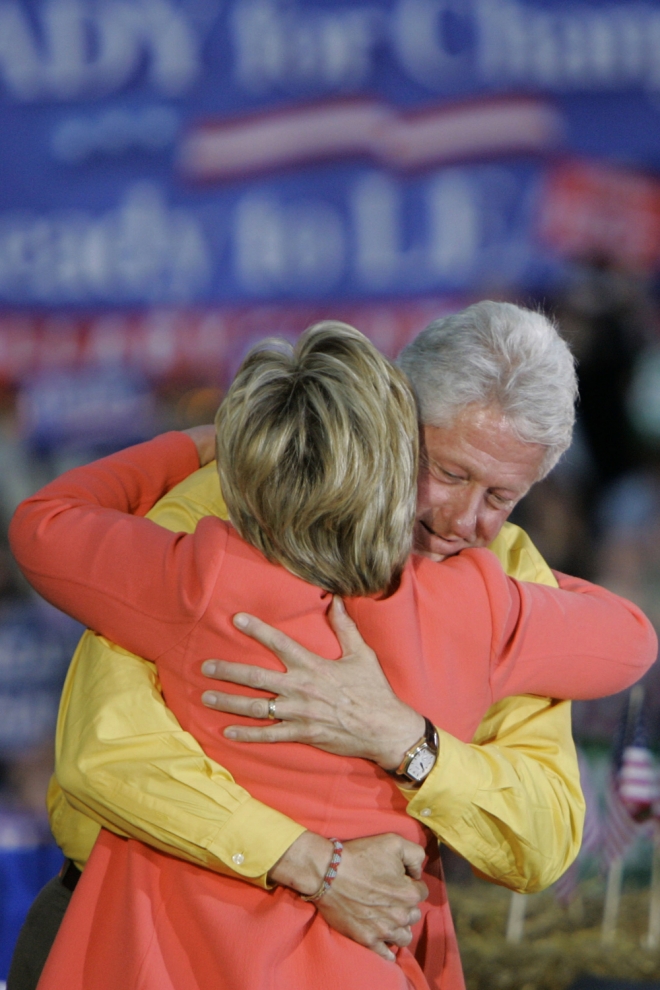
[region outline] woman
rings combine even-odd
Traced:
[[[406,802],[391,776],[372,764],[295,745],[241,747],[220,736],[217,721],[197,700],[203,686],[199,663],[210,654],[275,667],[275,659],[234,630],[230,617],[246,605],[317,651],[337,656],[336,643],[325,618],[330,593],[354,596],[346,607],[376,650],[396,693],[433,722],[467,741],[491,703],[509,693],[534,692],[561,697],[592,697],[619,690],[638,677],[655,657],[653,631],[636,607],[577,579],[572,593],[510,581],[489,551],[471,550],[439,566],[421,557],[406,561],[414,513],[417,430],[414,402],[404,379],[356,330],[337,324],[311,328],[291,354],[261,350],[247,359],[218,414],[218,464],[223,491],[236,531],[216,518],[203,520],[193,536],[174,535],[126,513],[144,511],[195,466],[193,445],[184,436],[168,436],[62,477],[21,507],[12,526],[12,547],[32,583],[51,601],[129,649],[156,660],[168,705],[211,754],[236,769],[255,797],[292,815],[320,835],[350,838],[390,830],[424,844],[426,831],[405,813]],[[310,903],[284,887],[268,892],[175,860],[144,845],[103,832],[85,870],[40,983],[41,988],[226,988],[305,987],[454,988],[462,985],[442,882],[425,874],[429,895],[409,949],[400,949],[394,966],[329,928]]]

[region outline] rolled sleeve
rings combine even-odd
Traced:
[[[492,708],[483,725],[493,734],[490,741],[466,744],[439,729],[440,745],[438,763],[419,790],[403,790],[408,800],[408,813],[433,831],[440,840],[468,860],[479,876],[521,892],[535,892],[552,884],[577,856],[581,842],[585,807],[580,785],[577,758],[571,734],[570,703],[526,696],[504,700]]]

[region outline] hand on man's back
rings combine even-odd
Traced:
[[[241,614],[234,619],[237,627],[272,651],[288,669],[286,673],[218,660],[204,661],[201,672],[212,678],[264,690],[275,695],[274,724],[265,726],[229,726],[225,731],[226,737],[245,742],[302,742],[334,754],[368,759],[389,770],[397,767],[407,750],[425,733],[425,722],[423,717],[397,698],[384,675],[374,651],[365,643],[339,598],[334,598],[329,617],[342,649],[341,660],[327,660],[307,650],[280,631],[254,617]],[[262,719],[269,717],[268,698],[247,697],[209,689],[201,697],[207,707],[233,714]]]
[[[200,463],[200,467],[203,467],[215,459],[216,453],[216,435],[215,426],[208,424],[192,427],[182,431],[191,438],[196,445]]]

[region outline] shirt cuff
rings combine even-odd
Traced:
[[[286,816],[253,798],[248,798],[234,811],[207,848],[210,853],[234,873],[268,890],[267,874],[292,844],[306,829]]]
[[[490,785],[491,772],[487,771],[488,780],[483,780],[484,772],[483,763],[474,760],[471,746],[462,742],[443,730],[437,729],[439,740],[439,752],[435,765],[421,786],[416,789],[400,788],[408,801],[407,812],[441,838],[443,832],[455,826],[457,821],[461,820],[474,803],[477,792]]]

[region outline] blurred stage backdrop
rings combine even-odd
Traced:
[[[209,421],[232,374],[254,341],[272,333],[292,339],[317,318],[336,317],[356,324],[390,357],[431,319],[487,296],[542,307],[558,318],[579,359],[582,398],[577,442],[556,471],[530,495],[517,514],[553,565],[601,581],[639,601],[660,625],[660,344],[658,314],[660,251],[660,0],[107,0],[0,0],[0,613],[0,849],[8,865],[0,877],[1,979],[19,917],[15,858],[34,850],[34,888],[55,869],[44,853],[43,804],[59,690],[79,628],[31,596],[11,562],[4,533],[15,503],[64,468],[168,428]],[[632,707],[621,697],[575,708],[575,729],[604,808],[608,740]],[[642,704],[649,753],[660,742],[660,683],[651,672]],[[631,853],[633,868],[649,873],[644,851]]]

